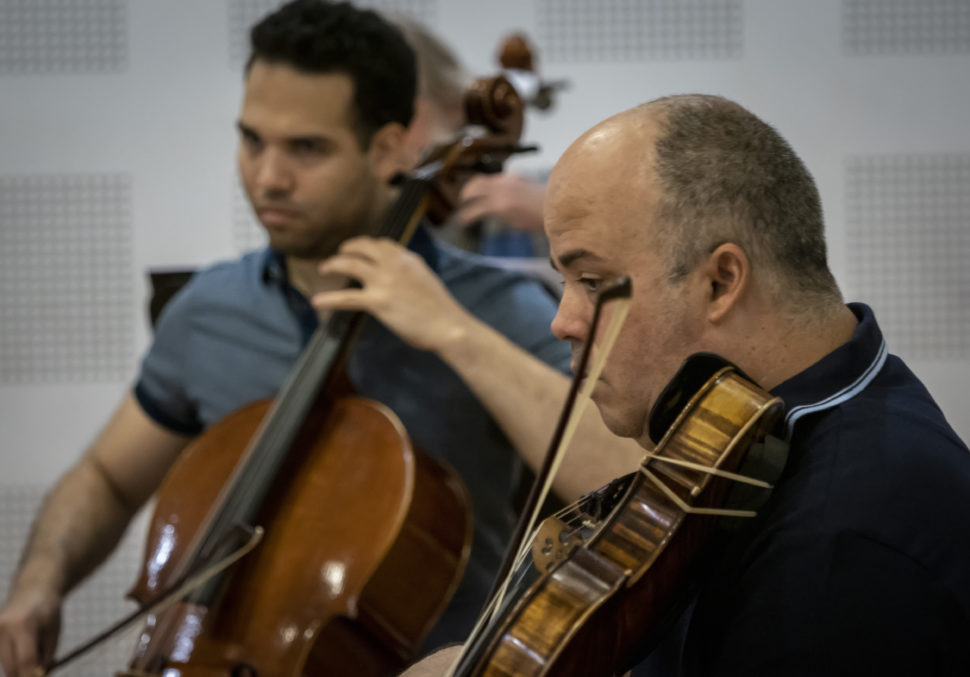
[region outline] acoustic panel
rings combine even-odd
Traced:
[[[229,30],[230,66],[234,71],[242,67],[249,55],[249,30],[266,15],[284,3],[280,0],[229,0]],[[432,25],[436,19],[437,7],[437,0],[358,0],[352,4],[385,12],[402,14],[427,25]]]
[[[0,4],[0,75],[26,75],[112,73],[126,70],[128,55],[127,1],[122,0],[3,0]]]
[[[843,46],[845,54],[853,56],[970,54],[970,3],[965,0],[843,0]]]
[[[970,267],[966,263],[970,255],[970,154],[949,155],[912,155],[856,157],[848,159],[846,180],[848,263],[854,294],[873,306],[892,350],[910,359],[970,359]]]
[[[743,55],[743,9],[741,0],[536,0],[538,41],[542,45],[544,60],[564,62],[631,62],[657,60],[738,59]]]
[[[133,269],[130,178],[121,174],[0,176],[0,325],[0,383],[107,382],[126,380],[133,362],[134,343],[132,273]]]

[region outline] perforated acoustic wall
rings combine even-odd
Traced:
[[[149,338],[146,270],[193,267],[260,245],[264,239],[234,175],[235,131],[248,26],[278,2],[271,0],[0,0],[0,512],[0,594],[4,594],[40,499],[90,441],[129,387]],[[970,203],[970,130],[970,4],[963,0],[497,0],[387,0],[366,5],[411,15],[442,34],[474,73],[491,74],[499,41],[510,30],[526,30],[538,47],[538,67],[546,77],[571,83],[551,113],[529,115],[525,137],[543,147],[541,153],[516,160],[511,168],[525,172],[547,171],[570,142],[600,119],[643,101],[675,92],[706,91],[737,100],[780,129],[817,178],[824,203],[831,265],[847,298],[871,302],[885,327],[890,350],[903,356],[925,381],[960,435],[970,439],[970,412],[960,383],[970,379]],[[121,597],[135,577],[145,522],[138,522],[106,568],[83,584],[66,609],[62,648],[88,636],[129,608]],[[124,639],[71,674],[107,675],[123,664],[132,642]]]
[[[538,0],[537,5],[538,37],[550,60],[570,62],[599,62],[736,58],[741,56],[743,47],[743,20],[741,0]]]
[[[970,5],[961,0],[846,0],[843,4],[843,38],[846,53],[855,56],[928,55],[967,54],[970,50]]]
[[[123,0],[4,0],[0,8],[0,74],[33,75],[98,73],[116,73],[125,70],[127,63],[127,3]]]
[[[860,297],[867,299],[877,312],[882,327],[893,340],[894,349],[913,358],[939,360],[970,360],[970,303],[965,296],[970,289],[970,266],[966,265],[970,251],[970,154],[948,155],[892,155],[848,158],[846,187],[849,270]]]
[[[0,176],[0,274],[4,292],[0,297],[0,323],[5,328],[0,343],[0,383],[45,383],[99,381],[116,382],[124,378],[133,357],[132,291],[128,282],[133,267],[129,177],[123,175],[80,175]]]

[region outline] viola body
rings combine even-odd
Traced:
[[[265,525],[265,535],[259,545],[229,570],[216,603],[204,607],[184,601],[148,619],[129,669],[118,675],[217,676],[351,675],[365,677],[392,674],[412,658],[457,585],[470,550],[471,524],[465,488],[451,470],[413,449],[398,418],[382,404],[356,397],[342,397],[317,406],[306,420],[279,476],[285,487],[271,493],[260,509],[258,524]],[[144,604],[171,583],[174,573],[234,469],[272,403],[259,401],[233,413],[210,428],[187,448],[166,478],[156,504],[139,578],[129,595]]]
[[[472,667],[461,675],[509,676],[587,676],[620,674],[634,665],[675,617],[697,558],[708,542],[717,517],[687,512],[640,469],[613,511],[589,540],[561,558],[509,607]],[[733,472],[752,442],[766,435],[782,410],[780,401],[726,368],[711,378],[689,402],[658,445],[655,455]],[[731,481],[699,471],[659,462],[656,458],[643,465],[691,508],[715,508],[723,503]]]

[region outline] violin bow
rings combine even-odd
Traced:
[[[468,669],[473,646],[478,648],[481,639],[480,634],[502,604],[516,564],[530,548],[530,535],[569,445],[590,399],[590,395],[604,366],[627,315],[632,294],[632,285],[629,277],[624,277],[605,289],[598,295],[588,335],[589,339],[585,345],[543,463],[534,482],[482,613],[469,638],[448,674],[453,675],[463,674],[462,668]],[[616,307],[605,330],[600,347],[594,345],[603,309],[608,302],[614,302]],[[587,366],[594,350],[596,354],[588,371]]]
[[[150,614],[158,614],[210,580],[253,550],[261,542],[264,532],[262,526],[256,526],[252,530],[247,541],[218,561],[202,561],[195,567],[162,591],[152,600],[89,640],[73,649],[47,666],[35,668],[32,677],[43,677],[66,666],[135,623],[145,618]]]

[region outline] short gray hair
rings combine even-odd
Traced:
[[[670,280],[680,281],[720,244],[733,241],[747,253],[754,270],[762,272],[777,303],[797,295],[791,302],[801,306],[815,298],[822,304],[841,299],[841,293],[827,265],[823,215],[817,186],[801,160],[776,130],[738,104],[718,96],[689,94],[663,98],[644,104],[641,108],[657,120],[661,128],[655,147],[655,169],[662,191],[658,207],[658,244],[670,263]]]

